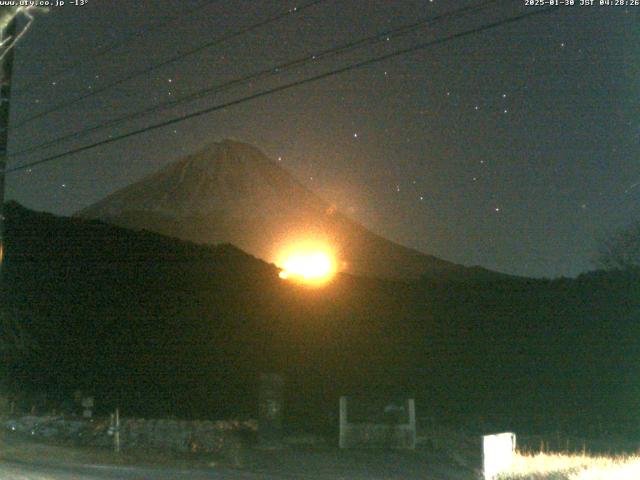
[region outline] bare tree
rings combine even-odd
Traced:
[[[619,270],[640,269],[640,221],[633,223],[627,227],[617,231],[609,237],[600,242],[595,262],[597,267],[609,270]]]

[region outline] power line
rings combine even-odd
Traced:
[[[445,43],[452,40],[468,36],[520,21],[534,16],[544,14],[556,9],[556,7],[548,7],[543,9],[532,11],[512,17],[504,19],[451,35],[405,48],[320,74],[283,85],[211,107],[132,131],[115,137],[109,138],[87,145],[8,169],[5,173],[10,173],[53,161],[67,156],[85,151],[177,123],[249,101],[333,76],[351,71],[396,57],[421,50],[429,47]]]
[[[126,44],[131,40],[149,33],[150,30],[155,30],[177,21],[182,20],[182,17],[176,17],[175,12],[171,13],[156,22],[152,22],[144,31],[138,31],[120,38],[102,48],[98,47],[91,54],[75,60],[68,62],[60,69],[56,72],[47,75],[47,81],[51,80],[67,74],[100,57]],[[17,89],[14,94],[22,95],[27,92],[30,88],[36,84],[38,80],[35,80]],[[197,3],[192,9],[199,9],[208,4],[214,4],[221,0],[205,0]]]
[[[233,87],[249,82],[279,75],[286,71],[314,61],[323,60],[346,52],[377,43],[390,38],[402,36],[434,23],[466,14],[483,10],[494,4],[509,0],[488,0],[478,4],[460,8],[443,14],[427,17],[407,25],[386,30],[371,36],[355,41],[349,42],[338,47],[330,48],[312,55],[307,55],[278,65],[267,68],[243,77],[220,84],[213,85],[177,99],[156,104],[140,111],[134,112],[82,130],[75,132],[14,152],[9,156],[13,157],[34,152],[67,140],[79,138],[95,131],[121,124],[127,121],[142,117],[154,112],[174,107],[180,104],[200,98],[213,93],[218,93]]]
[[[51,107],[21,121],[9,129],[11,130],[19,128],[33,121],[86,99],[111,89],[122,84],[180,60],[227,41],[253,31],[271,23],[278,21],[290,15],[295,14],[328,0],[313,0],[300,7],[295,7],[284,12],[273,16],[232,33],[228,34],[207,42],[180,54],[175,55],[168,59],[141,70],[133,73],[76,98],[70,101],[61,102]]]

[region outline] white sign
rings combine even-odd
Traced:
[[[516,444],[516,437],[514,433],[500,433],[502,434],[489,435],[483,436],[483,470],[485,480],[492,480],[502,473],[508,472],[512,465],[514,460]]]

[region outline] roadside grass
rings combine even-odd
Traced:
[[[638,443],[624,435],[605,434],[594,438],[573,437],[557,432],[549,435],[523,435],[518,437],[519,446],[512,465],[508,472],[495,478],[495,480],[640,480],[640,451]],[[468,430],[447,427],[434,422],[430,422],[421,426],[419,440],[422,447],[444,453],[453,464],[464,466],[470,469],[477,465],[480,446],[477,440],[480,434],[470,434]]]
[[[593,456],[582,453],[538,453],[532,454],[518,453],[509,472],[498,477],[499,480],[640,480],[640,456],[636,455],[604,456]]]

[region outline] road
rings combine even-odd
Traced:
[[[466,480],[472,478],[468,472],[455,471],[442,465],[417,465],[412,462],[384,463],[385,466],[347,462],[351,465],[337,465],[325,458],[320,461],[308,461],[304,454],[295,468],[285,464],[274,465],[270,468],[247,471],[216,467],[208,469],[186,469],[119,466],[40,464],[0,460],[0,479],[5,480],[112,480],[117,479],[132,480],[290,480]]]
[[[39,465],[16,462],[7,462],[3,461],[0,465],[0,479],[5,480],[112,480],[116,479],[131,480],[177,480],[181,479],[196,480],[242,480],[271,479],[275,480],[288,477],[276,477],[269,475],[237,471],[228,469],[188,470],[160,468],[106,466],[78,465],[68,466],[54,465]]]

